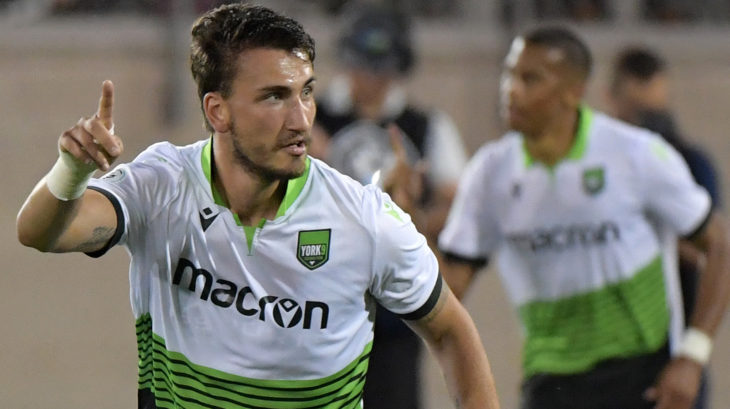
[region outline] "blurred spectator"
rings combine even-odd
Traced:
[[[713,206],[718,207],[720,202],[719,184],[716,170],[707,154],[699,147],[684,139],[676,126],[673,116],[669,108],[669,80],[665,61],[653,50],[641,47],[628,47],[617,55],[613,65],[610,82],[609,99],[615,116],[630,123],[647,128],[662,135],[684,158],[694,179],[707,190],[712,199]],[[688,323],[693,312],[697,294],[700,268],[703,261],[702,257],[695,249],[679,242],[679,270],[684,310],[684,322]],[[705,375],[694,409],[707,408],[707,380]]]
[[[459,134],[451,119],[444,113],[422,109],[408,100],[403,83],[411,72],[415,61],[409,21],[405,15],[391,8],[372,6],[352,9],[345,13],[345,24],[339,40],[337,53],[342,69],[319,99],[314,138],[310,151],[312,155],[323,158],[336,168],[365,184],[380,180],[387,189],[396,177],[406,176],[405,181],[395,183],[389,191],[398,205],[410,213],[416,226],[432,243],[442,226],[467,156]],[[378,308],[375,325],[375,338],[364,396],[365,407],[381,409],[395,408],[408,409],[420,408],[419,367],[421,342],[401,320],[383,308]],[[399,145],[409,162],[405,171],[391,172],[399,164],[391,145],[392,140],[385,128],[395,123],[402,133]],[[427,162],[427,170],[414,171],[419,160]],[[420,186],[423,179],[423,188],[400,190],[406,184]]]
[[[627,122],[647,128],[660,134],[684,156],[696,181],[708,190],[715,206],[721,202],[716,170],[707,154],[698,146],[683,138],[675,123],[670,107],[670,90],[666,63],[655,51],[641,47],[628,47],[616,56],[612,70],[610,81],[609,99],[615,116]]]

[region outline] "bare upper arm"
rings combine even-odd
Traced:
[[[117,213],[111,201],[106,196],[99,192],[88,188],[82,197],[69,225],[59,237],[51,251],[56,252],[92,252],[102,249],[114,235],[117,229]]]
[[[690,236],[683,239],[684,242],[689,243],[699,249],[700,251],[705,252],[712,246],[717,244],[724,245],[727,240],[728,232],[727,233],[728,226],[726,221],[722,214],[714,210],[713,210],[704,223],[699,227],[697,231],[691,234]]]
[[[429,343],[434,342],[438,342],[443,336],[451,331],[460,330],[465,323],[470,320],[468,314],[449,287],[448,285],[442,285],[436,302],[433,308],[425,316],[413,321],[407,321],[412,328]]]

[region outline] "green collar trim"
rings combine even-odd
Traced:
[[[577,160],[582,158],[586,151],[588,140],[588,134],[592,123],[593,115],[593,111],[588,106],[582,105],[579,108],[578,120],[579,122],[574,142],[567,154],[563,159],[572,160]],[[523,141],[522,148],[525,166],[528,167],[532,166],[536,161],[529,153],[525,145],[524,138]]]
[[[207,142],[203,148],[201,156],[201,163],[204,174],[209,184],[211,191],[215,204],[227,207],[222,197],[219,192],[215,188],[212,182],[212,136]],[[238,222],[238,217],[236,217],[236,221]]]
[[[290,179],[287,183],[287,187],[285,195],[276,213],[276,217],[282,217],[300,195],[304,187],[309,176],[311,162],[309,157],[306,157],[305,171],[302,175],[294,179]],[[204,146],[201,155],[201,165],[205,176],[209,184],[214,201],[218,205],[228,207],[220,193],[217,190],[212,182],[212,167],[213,163],[212,144],[212,136]],[[238,226],[242,226],[238,215],[232,214]],[[266,220],[262,219],[256,228],[262,228]]]

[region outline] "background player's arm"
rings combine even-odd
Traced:
[[[719,213],[713,212],[704,228],[690,240],[705,254],[706,261],[704,270],[701,275],[695,308],[689,326],[698,330],[710,337],[714,335],[723,317],[730,299],[730,246],[726,223]],[[658,380],[656,386],[647,391],[647,397],[657,402],[656,409],[687,409],[691,407],[696,396],[703,364],[680,353],[663,371]]]
[[[466,261],[458,260],[447,255],[441,255],[442,262],[442,271],[444,278],[456,297],[460,300],[463,300],[465,295],[472,283],[476,275],[478,268],[475,263],[471,263]]]
[[[705,254],[705,268],[701,275],[695,309],[690,321],[691,326],[700,330],[713,337],[722,320],[730,300],[730,241],[728,237],[728,228],[726,220],[716,211],[711,214],[706,226],[690,241]]]
[[[102,248],[113,235],[117,227],[116,213],[110,201],[100,193],[90,190],[84,190],[89,176],[97,169],[108,170],[110,165],[122,152],[122,141],[110,132],[112,125],[113,84],[109,81],[105,81],[102,88],[102,94],[97,112],[93,117],[80,119],[75,126],[63,133],[59,138],[58,145],[62,157],[52,171],[39,182],[24,203],[17,217],[17,232],[20,243],[42,251],[57,252],[80,251],[91,252]],[[55,182],[55,188],[49,189],[50,179],[61,175],[62,183]],[[75,193],[68,193],[81,190],[80,196]]]
[[[487,357],[474,323],[464,308],[451,291],[447,285],[443,285],[437,302],[431,312],[422,319],[407,322],[426,342],[432,352],[438,360],[451,393],[454,396],[457,408],[486,409],[498,409],[499,405],[495,385]]]

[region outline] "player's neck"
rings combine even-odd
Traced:
[[[215,161],[212,165],[211,180],[226,204],[233,213],[237,214],[242,224],[246,226],[255,226],[263,219],[273,220],[286,193],[287,181],[279,179],[265,179],[246,168],[235,160],[230,149],[217,148],[215,143],[213,147]]]
[[[525,148],[529,154],[534,160],[542,163],[550,167],[554,166],[566,156],[574,144],[579,124],[579,118],[578,111],[576,110],[568,114],[564,115],[558,117],[539,132],[532,134],[525,134]]]

